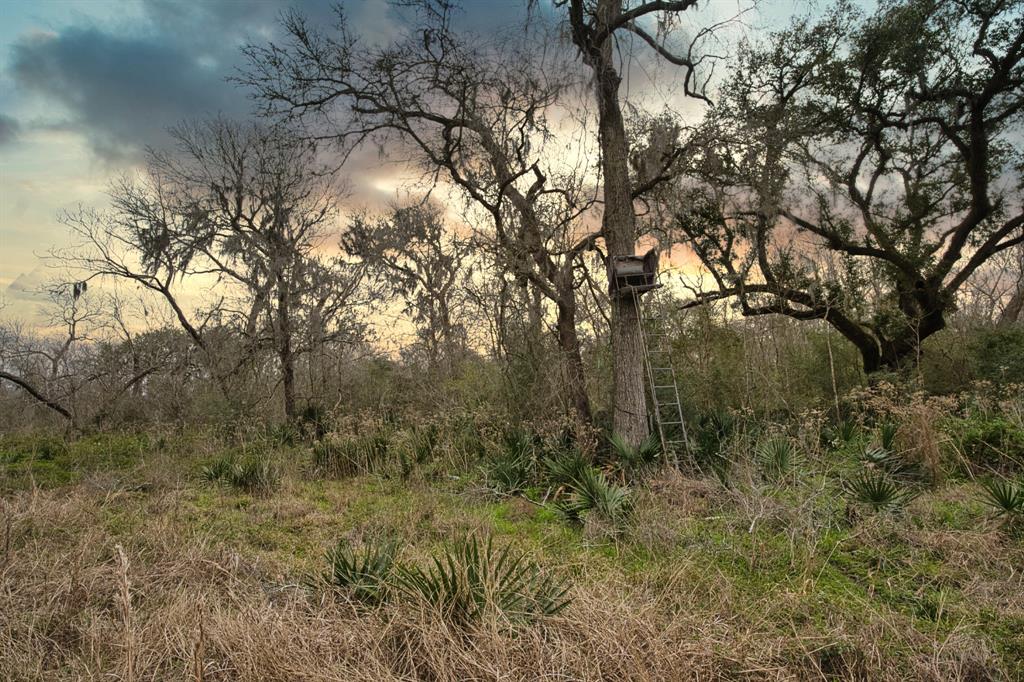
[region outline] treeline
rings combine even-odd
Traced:
[[[207,371],[204,359],[186,333],[169,326],[92,342],[105,331],[99,326],[80,330],[83,340],[66,346],[66,339],[7,335],[7,372],[35,388],[38,398],[13,385],[0,391],[0,428],[7,432],[73,426],[82,430],[162,424],[181,428],[196,424],[286,422],[280,367],[270,347],[239,363],[239,358],[250,351],[232,330],[209,330],[221,366],[239,366],[225,385]],[[528,329],[520,326],[513,351],[497,357],[470,351],[445,356],[436,366],[424,344],[410,344],[399,358],[365,342],[334,342],[296,356],[294,389],[298,398],[294,423],[312,436],[318,428],[343,424],[345,415],[402,423],[447,414],[468,414],[490,423],[539,423],[554,429],[573,425],[570,400],[561,390],[559,349],[549,334],[527,339]],[[738,319],[722,310],[678,311],[671,297],[658,304],[674,310],[665,318],[674,336],[671,357],[677,371],[685,417],[694,425],[728,411],[743,411],[759,418],[789,419],[813,409],[833,423],[848,417],[847,395],[868,383],[855,348],[829,329],[780,318]],[[1024,385],[1024,328],[1000,328],[984,320],[959,315],[948,328],[926,343],[922,359],[909,380],[930,394],[962,393],[982,381],[1001,386]],[[594,397],[595,427],[611,431],[609,362],[611,350],[606,339],[594,339],[582,350],[588,390]],[[39,400],[40,396],[69,413],[65,416]],[[889,374],[876,377],[904,382],[908,377]]]
[[[666,326],[689,416],[720,406],[796,413],[810,405],[839,406],[849,388],[889,372],[914,378],[935,391],[953,391],[976,379],[1019,381],[1024,280],[1021,125],[1024,114],[1024,21],[1020,2],[893,2],[866,14],[844,2],[758,40],[737,39],[733,23],[706,22],[691,40],[676,30],[684,17],[704,22],[691,3],[558,2],[500,40],[482,40],[464,30],[449,2],[408,3],[409,29],[389,45],[366,45],[341,13],[335,29],[312,26],[297,12],[284,15],[284,42],[247,45],[237,85],[261,105],[257,120],[188,122],[172,130],[173,145],[148,152],[144,167],[111,183],[109,206],[63,214],[74,245],[51,254],[69,275],[49,288],[51,332],[39,335],[7,322],[0,338],[0,389],[7,429],[28,425],[45,414],[80,428],[126,420],[188,421],[249,415],[295,423],[337,410],[473,407],[513,418],[542,416],[614,431],[635,447],[650,430],[643,362],[643,324]],[[369,145],[423,173],[408,199],[379,214],[344,214],[346,161]],[[608,266],[640,245],[652,244],[688,265],[648,302],[608,290]],[[653,108],[620,87],[634,59],[669,66],[667,109]],[[698,120],[679,114],[688,99],[703,108]],[[729,46],[728,55],[709,49],[712,39]],[[628,56],[612,46],[635,38]],[[389,348],[408,328],[413,341]]]

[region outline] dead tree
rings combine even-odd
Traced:
[[[423,29],[396,43],[381,48],[360,44],[340,16],[338,32],[329,35],[312,27],[298,14],[286,15],[287,44],[248,47],[249,68],[242,80],[255,88],[271,116],[301,121],[319,137],[332,139],[345,154],[369,141],[412,152],[431,181],[443,180],[458,188],[488,223],[480,233],[506,267],[526,280],[555,307],[557,334],[574,412],[585,421],[591,420],[576,318],[580,257],[601,234],[587,229],[581,219],[594,203],[578,167],[547,151],[553,136],[549,118],[568,86],[565,64],[540,63],[534,46],[477,47],[459,38],[452,29],[449,3],[419,3]]]

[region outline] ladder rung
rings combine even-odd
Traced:
[[[674,331],[666,329],[664,320],[658,315],[643,316],[638,307],[638,318],[641,322],[642,326],[648,382],[651,388],[652,408],[652,415],[656,420],[664,448],[676,450],[688,448],[686,433],[675,370],[672,361],[672,344],[679,337]]]

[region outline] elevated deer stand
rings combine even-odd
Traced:
[[[639,295],[661,286],[657,281],[658,260],[659,256],[656,249],[652,249],[642,256],[616,256],[611,258],[609,264],[609,277],[610,295],[614,297],[633,297],[638,299]]]
[[[654,248],[642,256],[614,256],[608,262],[610,296],[623,298],[630,297],[634,300],[636,312],[641,331],[644,361],[653,409],[654,424],[657,430],[666,464],[681,450],[689,451],[689,443],[683,418],[674,368],[671,361],[670,339],[666,335],[664,325],[643,316],[640,298],[642,294],[662,286],[658,281],[658,252]]]

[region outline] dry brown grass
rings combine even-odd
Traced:
[[[3,499],[7,531],[0,571],[0,679],[11,680],[504,680],[957,680],[1015,679],[984,639],[965,625],[940,634],[921,632],[898,613],[850,598],[850,609],[810,613],[821,576],[809,567],[801,581],[765,584],[770,588],[760,595],[716,564],[712,536],[694,553],[671,548],[686,526],[725,513],[732,500],[713,484],[673,476],[655,483],[647,498],[641,497],[632,528],[633,546],[673,556],[630,571],[598,547],[586,562],[576,553],[548,566],[573,575],[572,605],[559,616],[513,634],[486,622],[469,631],[455,629],[437,614],[401,602],[366,612],[337,594],[308,586],[307,578],[320,559],[238,541],[210,524],[217,515],[235,514],[242,530],[272,521],[315,548],[342,534],[376,533],[389,523],[400,526],[415,555],[427,553],[437,540],[483,521],[428,496],[373,523],[345,529],[333,514],[303,498],[301,482],[289,479],[275,496],[240,506],[233,498],[215,499],[213,512],[203,512],[194,484],[163,482],[144,492],[84,483],[52,491],[15,492]],[[1014,613],[1023,610],[1020,594],[1000,593],[1021,582],[1005,564],[1013,561],[994,533],[944,535],[883,526],[865,528],[861,543],[881,541],[890,534],[952,557],[950,570],[960,576],[972,553],[983,552],[995,565],[963,591]],[[324,505],[339,510],[358,504],[359,482],[332,483]],[[749,542],[736,559],[770,567],[771,545]],[[734,509],[733,531],[743,540],[748,519]],[[511,508],[516,518],[530,516],[530,508]],[[771,523],[796,523],[776,514]]]

